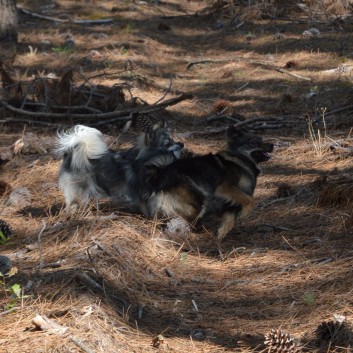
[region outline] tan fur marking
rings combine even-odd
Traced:
[[[193,194],[189,192],[186,188],[180,186],[166,193],[161,193],[159,197],[159,204],[156,209],[161,209],[164,214],[168,216],[173,216],[178,215],[184,218],[189,221],[192,221],[196,218],[199,211],[197,208],[198,202],[193,198]],[[199,208],[202,206],[200,204]]]
[[[218,230],[217,233],[217,237],[219,241],[222,241],[227,234],[234,228],[235,224],[235,214],[232,212],[227,212],[223,214],[221,220],[221,225]]]
[[[250,193],[253,188],[253,182],[248,176],[244,175],[242,175],[239,180],[238,185],[239,190],[246,190]]]
[[[234,204],[240,204],[242,207],[242,212],[245,214],[249,213],[253,206],[254,202],[253,197],[250,196],[242,191],[237,187],[233,185],[230,185],[226,183],[222,183],[222,184],[218,186],[215,192],[215,196],[231,201]]]

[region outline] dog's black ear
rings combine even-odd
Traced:
[[[237,136],[239,136],[243,134],[243,131],[241,127],[237,127],[237,126],[232,125],[228,127],[227,132],[226,134],[228,139],[233,138]]]
[[[155,136],[155,131],[154,126],[153,128],[149,127],[148,127],[145,133],[145,145],[148,146],[150,145],[150,142],[154,140]]]

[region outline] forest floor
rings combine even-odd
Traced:
[[[52,152],[57,132],[57,127],[26,122],[3,122],[0,126],[0,152],[22,137],[37,138],[46,145],[41,150],[29,148],[15,155],[0,171],[0,180],[11,185],[12,192],[1,191],[0,218],[9,223],[15,232],[12,239],[0,246],[0,254],[10,257],[14,268],[12,276],[3,278],[0,285],[0,352],[266,352],[265,337],[272,329],[288,333],[307,352],[349,352],[353,342],[352,322],[353,318],[353,179],[352,175],[353,139],[351,133],[353,105],[352,73],[353,65],[353,23],[352,19],[309,22],[307,14],[298,8],[292,18],[280,20],[249,11],[233,17],[225,10],[212,12],[207,1],[46,1],[18,1],[18,6],[35,13],[61,19],[113,19],[105,24],[61,22],[34,17],[19,11],[19,40],[15,57],[13,46],[4,44],[0,57],[8,73],[15,80],[30,81],[34,75],[61,75],[72,67],[76,84],[90,77],[90,83],[108,87],[123,83],[132,95],[150,104],[186,93],[193,97],[167,108],[166,118],[177,139],[183,141],[186,147],[198,153],[217,152],[224,144],[224,134],[212,132],[230,124],[224,119],[213,122],[206,119],[219,113],[245,119],[268,117],[269,121],[256,127],[266,140],[276,144],[272,159],[263,164],[255,194],[255,207],[250,214],[242,218],[222,243],[206,230],[171,236],[161,222],[126,213],[112,217],[110,207],[88,208],[69,220],[63,210],[64,197],[58,186],[57,174],[60,162]],[[115,141],[114,149],[133,144],[137,133],[132,129],[122,133],[121,126],[111,123],[100,128]],[[57,330],[37,329],[32,321],[38,315],[45,316],[62,327]],[[2,109],[1,118],[20,119],[18,115]],[[73,126],[75,121],[65,120],[54,123]],[[308,35],[302,33],[312,28],[319,29]],[[63,44],[69,38],[74,44],[68,47]]]

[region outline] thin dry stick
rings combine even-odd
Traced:
[[[212,115],[206,119],[207,122],[211,122],[221,120],[228,120],[234,123],[239,123],[240,121],[240,120],[232,116],[226,115]]]
[[[0,312],[0,316],[3,316],[8,314],[14,311],[21,309],[20,307],[12,307],[12,308],[2,312]]]
[[[159,102],[163,101],[163,100],[167,95],[170,91],[172,86],[173,79],[171,74],[170,79],[170,83],[168,88],[162,97],[159,99],[154,103],[152,104],[155,105],[159,103]]]
[[[301,76],[297,74],[292,73],[288,71],[277,67],[273,65],[269,64],[265,62],[255,61],[251,61],[250,63],[255,65],[259,65],[276,71],[299,79],[307,81],[311,81],[311,78]]]
[[[327,117],[343,111],[353,109],[353,105],[349,105],[347,106],[341,107],[326,113],[325,112],[325,117]],[[321,117],[320,118],[321,120]]]
[[[272,117],[258,117],[260,118],[256,118],[245,120],[246,121],[237,122],[233,125],[236,127],[239,127],[253,124],[254,123],[264,121],[274,121],[281,120],[280,118]],[[216,134],[224,132],[227,128],[227,126],[223,127],[222,127],[211,129],[206,129],[202,131],[194,131],[187,134],[188,137],[197,136],[202,136],[212,134]],[[265,129],[265,126],[261,128]],[[227,119],[230,120],[232,119]]]
[[[292,245],[289,242],[282,234],[282,237],[289,247],[294,251],[306,261],[308,261],[308,259]]]
[[[38,243],[39,259],[38,272],[40,273],[43,267],[42,249],[41,238],[41,237],[43,233],[46,228],[46,224],[43,220],[43,226],[41,230],[38,235]]]
[[[220,64],[224,64],[229,62],[233,60],[213,60],[207,59],[205,60],[204,60],[192,62],[189,63],[186,68],[188,70],[190,70],[192,66],[198,65],[201,64],[215,63]]]
[[[72,336],[70,338],[72,342],[82,350],[87,353],[94,353],[94,351],[87,347],[79,340],[76,337]]]
[[[249,82],[248,82],[244,84],[234,91],[234,93],[239,91],[246,87],[251,83]]]

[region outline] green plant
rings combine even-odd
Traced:
[[[306,292],[305,294],[304,292],[303,299],[302,297],[304,304],[309,305],[315,304],[314,303],[316,298],[315,297],[314,293],[312,292]]]
[[[129,48],[123,47],[121,50],[121,54],[124,55],[128,55],[129,53]]]
[[[7,306],[6,304],[6,309],[10,309],[14,307],[17,302],[22,299],[28,297],[23,295],[23,291],[21,285],[17,283],[11,285],[7,285],[5,275],[0,272],[0,285],[3,289],[4,296],[8,301]],[[14,275],[17,271],[15,269],[14,271],[10,271],[6,276],[6,277],[10,277]]]
[[[182,252],[180,255],[180,260],[182,263],[186,263],[188,259],[188,254],[186,252]]]
[[[133,31],[133,27],[134,27],[132,23],[130,22],[124,27],[123,31],[126,33],[127,33],[131,34]]]
[[[55,47],[51,48],[53,52],[54,52],[60,55],[68,55],[72,53],[72,49],[71,48],[63,47]]]

